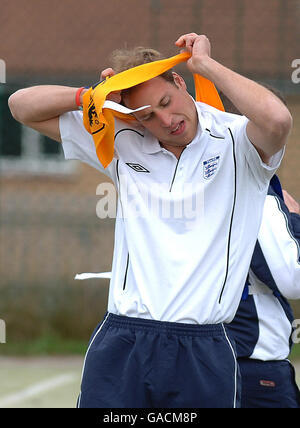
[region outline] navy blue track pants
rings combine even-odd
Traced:
[[[227,336],[223,325],[199,325],[165,322],[119,316],[108,313],[95,330],[91,338],[84,363],[81,390],[78,402],[79,408],[228,408],[239,407],[239,372],[233,346]]]
[[[264,361],[246,358],[242,358],[238,360],[242,378],[242,393],[241,406],[244,408],[300,408],[300,397],[299,390],[296,384],[295,377],[295,372],[293,367],[288,360],[278,361]]]

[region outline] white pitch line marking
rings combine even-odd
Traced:
[[[70,374],[65,374],[57,376],[51,379],[46,380],[35,384],[24,389],[16,393],[14,393],[2,398],[0,396],[0,408],[4,408],[11,405],[18,403],[32,397],[50,390],[54,389],[72,382],[76,379],[76,375],[69,373]]]

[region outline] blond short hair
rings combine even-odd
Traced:
[[[111,60],[111,66],[117,74],[118,73],[143,64],[148,63],[159,60],[166,59],[160,52],[150,48],[140,47],[136,47],[132,49],[119,49],[112,52],[110,60]],[[172,70],[170,69],[165,72],[161,75],[164,79],[170,82],[174,83],[174,80]]]

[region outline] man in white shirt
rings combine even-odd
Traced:
[[[191,73],[199,73],[210,80],[227,95],[242,113],[243,117],[228,114],[201,103],[196,103],[187,92],[184,80],[177,73],[173,74],[173,83],[160,75],[122,93],[123,103],[130,108],[149,107],[135,114],[138,124],[132,126],[115,119],[115,153],[112,161],[105,170],[98,161],[93,140],[82,125],[82,114],[76,110],[74,99],[77,89],[64,87],[40,87],[24,89],[12,95],[9,104],[14,118],[63,143],[66,158],[79,159],[108,174],[115,184],[119,194],[115,239],[115,246],[107,314],[92,336],[85,360],[79,406],[84,407],[237,407],[239,403],[238,369],[233,346],[228,338],[223,324],[231,321],[238,306],[259,229],[263,206],[270,179],[280,164],[284,146],[291,128],[291,117],[285,106],[268,90],[219,64],[210,57],[210,44],[206,36],[191,33],[180,37],[175,44],[192,54],[186,65]],[[149,200],[154,203],[156,209],[150,209]]]
[[[236,342],[237,355],[242,377],[242,408],[300,408],[299,390],[295,381],[295,371],[288,359],[293,342],[293,328],[294,316],[288,299],[299,299],[300,295],[299,277],[300,273],[299,248],[300,237],[299,230],[300,222],[299,209],[293,213],[288,211],[292,209],[285,197],[283,201],[283,192],[277,193],[272,186],[275,175],[271,182],[264,208],[262,222],[250,268],[249,276],[244,290],[242,299],[233,322],[228,325],[228,330]]]
[[[282,190],[279,178],[275,174],[271,180],[264,206],[262,220],[250,267],[249,273],[238,310],[232,322],[226,326],[231,336],[235,340],[237,356],[242,379],[242,397],[241,402],[243,408],[299,408],[300,404],[299,390],[295,380],[295,371],[288,359],[292,345],[294,315],[288,299],[300,299],[300,264],[299,257],[300,227],[299,204],[286,191]],[[226,111],[239,114],[236,108],[224,95],[220,94]],[[265,85],[270,90],[286,104],[284,97],[281,92],[272,87]]]

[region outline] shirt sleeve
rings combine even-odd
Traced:
[[[299,229],[300,216],[296,215],[292,217],[283,201],[278,197],[272,195],[268,195],[265,202],[261,226],[258,237],[258,241],[273,278],[280,292],[288,299],[300,299],[300,242]]]
[[[264,188],[268,185],[270,180],[280,166],[285,150],[284,148],[271,157],[268,164],[264,163],[256,149],[247,136],[246,128],[249,120],[244,116],[240,116],[233,122],[230,125],[231,132],[236,144],[236,152],[239,159],[245,158],[248,165],[259,185],[259,187]]]
[[[93,138],[86,130],[83,123],[83,115],[81,111],[71,111],[73,112],[68,112],[60,116],[59,121],[60,132],[65,159],[70,160],[79,160],[91,166],[101,172],[111,177],[111,169],[112,165],[110,165],[106,168],[103,167],[97,156]]]

